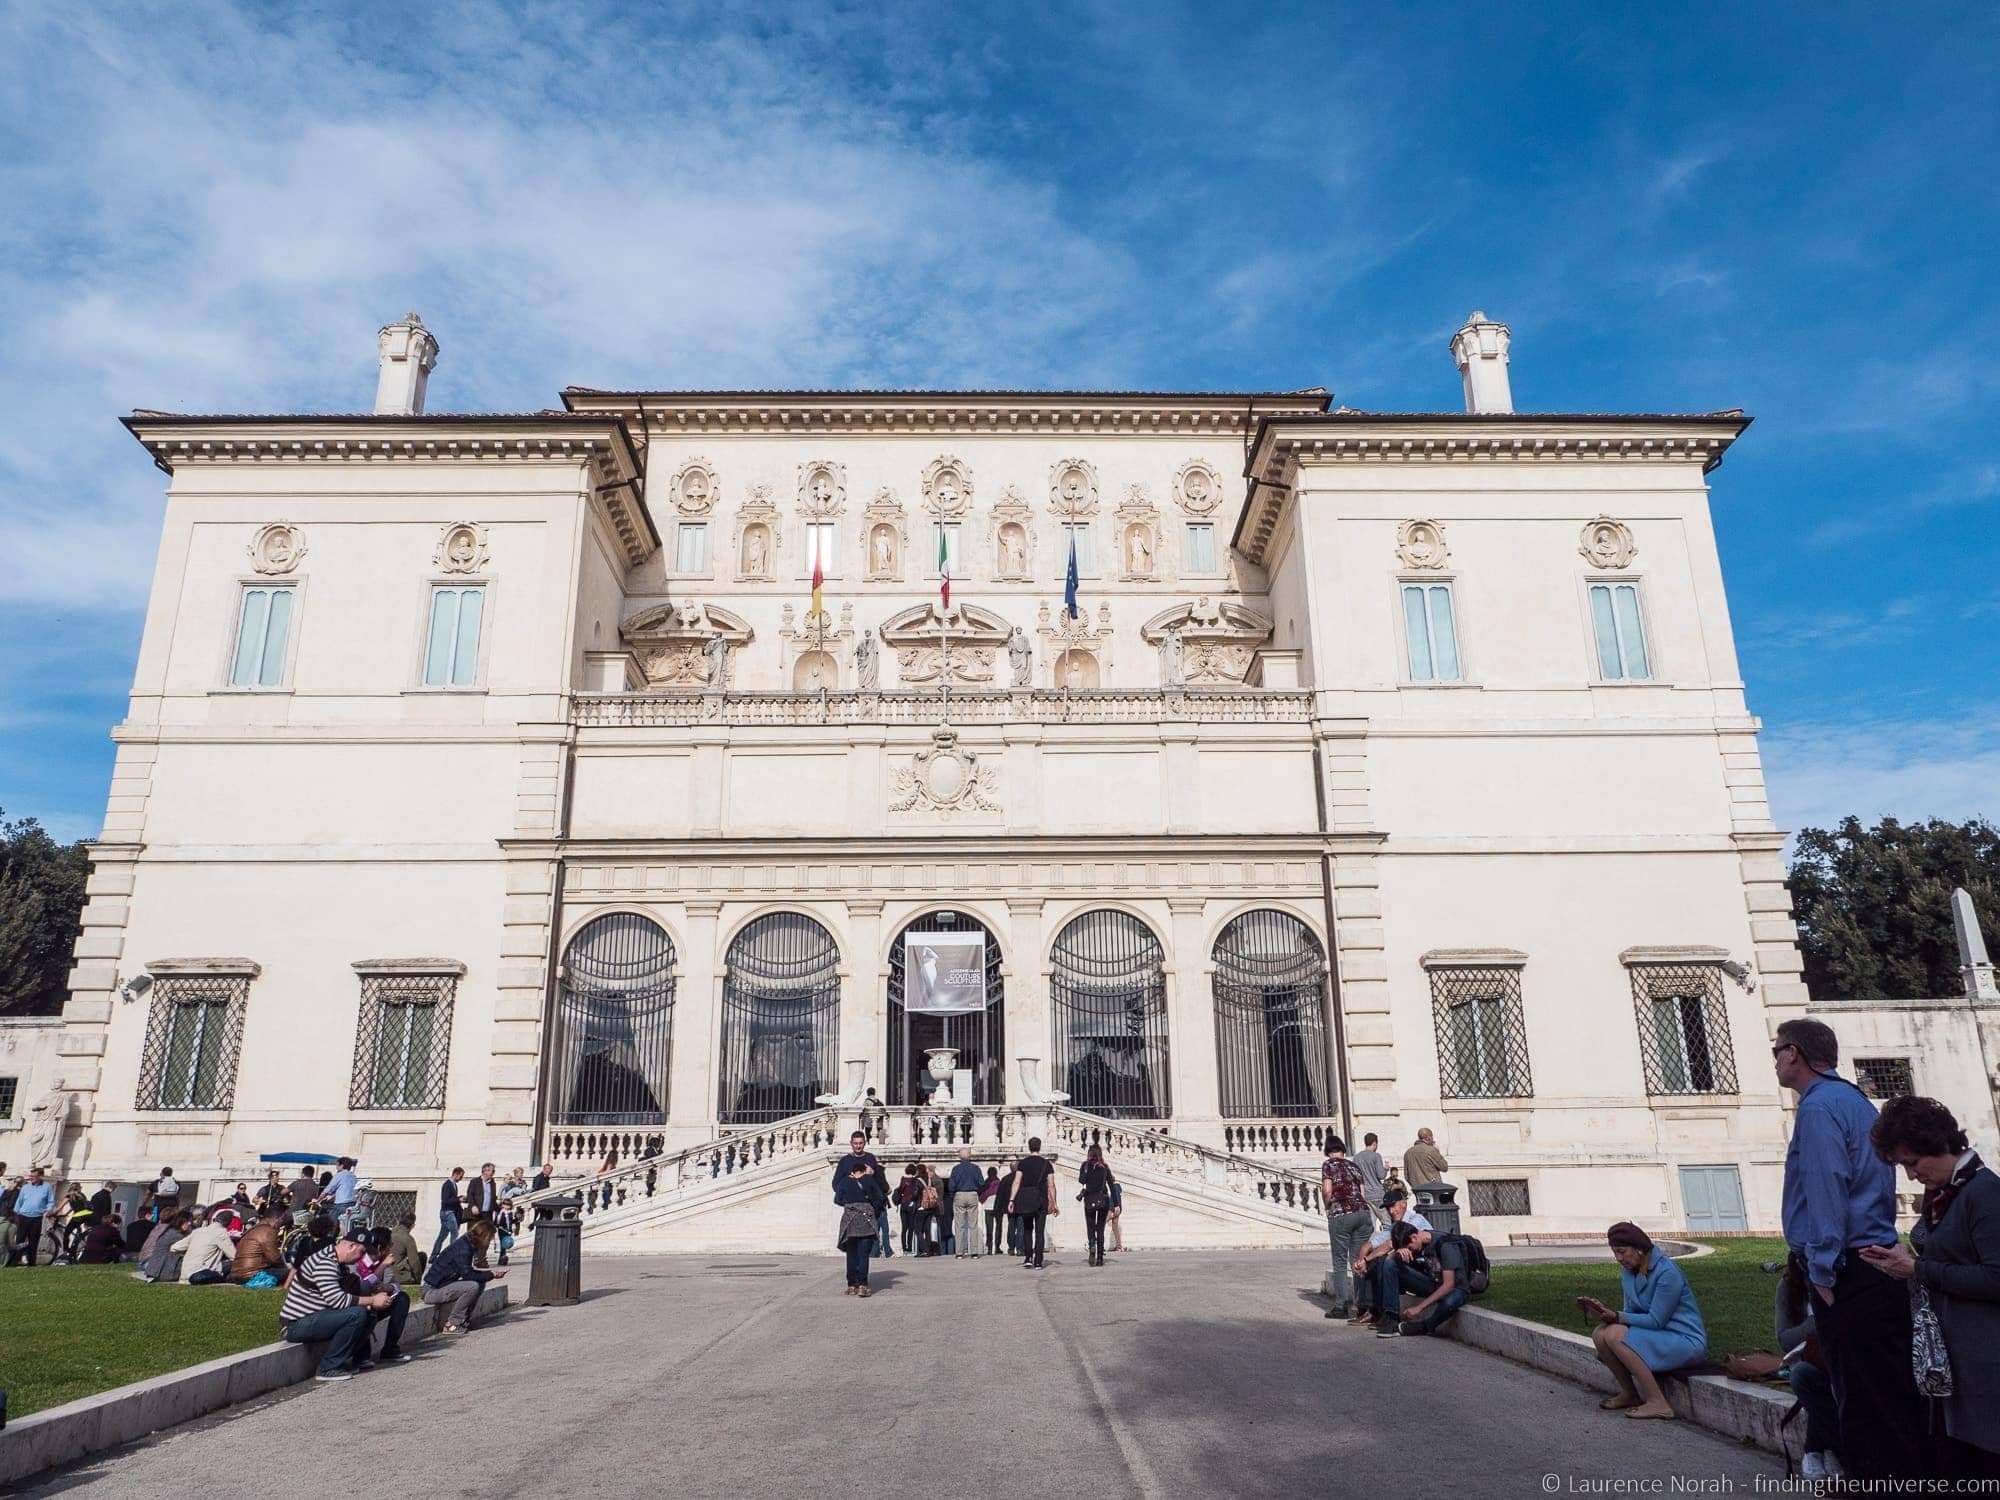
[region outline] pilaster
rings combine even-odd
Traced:
[[[867,1081],[877,1086],[884,1098],[889,1097],[885,1049],[886,963],[880,939],[883,902],[876,900],[850,900],[847,904],[849,943],[846,986],[842,999],[839,1031],[841,1060],[868,1058]]]
[[[1392,1008],[1379,880],[1379,857],[1371,853],[1330,855],[1335,911],[1335,946],[1346,1035],[1348,1068],[1355,1130],[1361,1131],[1367,1121],[1380,1121],[1397,1113],[1397,1073]]]
[[[1010,1068],[1004,1075],[1005,1103],[1024,1104],[1018,1072],[1012,1070],[1011,1060],[1022,1056],[1053,1057],[1048,999],[1050,967],[1043,956],[1047,941],[1043,900],[1039,897],[1008,897],[1010,944],[1005,976],[1005,1032]]]
[[[676,996],[668,1111],[669,1130],[675,1140],[700,1140],[712,1133],[716,1109],[716,1059],[718,1055],[720,1018],[721,956],[717,951],[718,919],[722,904],[721,900],[691,900],[686,903]]]
[[[1219,1118],[1219,1068],[1215,1042],[1212,994],[1213,965],[1205,940],[1207,902],[1196,897],[1169,897],[1172,952],[1170,1027],[1174,1082],[1173,1114],[1177,1120],[1207,1121]]]

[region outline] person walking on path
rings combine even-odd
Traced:
[[[1104,1160],[1101,1145],[1093,1144],[1087,1148],[1086,1161],[1079,1174],[1085,1221],[1087,1245],[1087,1264],[1099,1267],[1105,1265],[1105,1228],[1110,1209],[1114,1176]]]
[[[1432,1130],[1426,1127],[1419,1129],[1416,1140],[1403,1155],[1403,1174],[1405,1185],[1411,1190],[1442,1180],[1449,1167],[1448,1162],[1435,1142]]]
[[[959,1158],[947,1181],[956,1258],[976,1258],[982,1254],[980,1229],[981,1195],[985,1179],[982,1169],[972,1159],[972,1151],[969,1145],[959,1147]]]
[[[1045,1269],[1046,1219],[1058,1211],[1049,1185],[1055,1168],[1041,1154],[1042,1142],[1038,1136],[1028,1140],[1028,1154],[1020,1159],[1013,1174],[1010,1204],[1020,1219],[1024,1269]]]
[[[1320,1188],[1327,1221],[1332,1261],[1332,1307],[1324,1314],[1328,1319],[1353,1318],[1359,1310],[1350,1272],[1374,1226],[1374,1219],[1365,1198],[1366,1180],[1357,1163],[1346,1158],[1344,1141],[1337,1134],[1328,1133],[1322,1167]]]
[[[1004,1253],[1010,1256],[1020,1255],[1020,1219],[1012,1203],[1016,1161],[1011,1158],[1003,1158],[999,1180],[1000,1186],[993,1198],[995,1214],[1004,1222],[1002,1231]]]
[[[440,1196],[439,1229],[431,1248],[431,1259],[435,1260],[441,1251],[456,1238],[463,1215],[463,1201],[460,1192],[465,1170],[461,1167],[455,1167],[441,1185]]]
[[[1634,1419],[1673,1419],[1675,1414],[1660,1388],[1655,1374],[1693,1365],[1704,1358],[1707,1346],[1706,1330],[1683,1272],[1635,1225],[1622,1221],[1610,1227],[1606,1237],[1621,1268],[1623,1307],[1615,1313],[1594,1297],[1578,1297],[1578,1307],[1594,1320],[1592,1339],[1596,1354],[1617,1380],[1619,1392],[1599,1403],[1604,1410],[1621,1410]]]
[[[1364,1135],[1364,1149],[1351,1158],[1362,1177],[1364,1200],[1377,1227],[1387,1227],[1389,1222],[1387,1214],[1382,1205],[1388,1169],[1378,1148],[1379,1138],[1375,1132],[1370,1132]]]
[[[917,1254],[916,1236],[922,1187],[919,1165],[914,1162],[906,1163],[905,1171],[895,1190],[894,1199],[900,1222],[900,1241],[903,1252],[907,1254]]]
[[[465,1235],[457,1238],[433,1259],[424,1276],[423,1300],[425,1304],[445,1307],[439,1332],[447,1335],[471,1330],[478,1302],[486,1283],[507,1275],[504,1269],[487,1269],[479,1264],[497,1233],[491,1220],[479,1220],[470,1225]]]
[[[1804,1254],[1816,1301],[1815,1315],[1840,1415],[1842,1455],[1850,1480],[1901,1480],[1922,1477],[1924,1414],[1911,1366],[1911,1308],[1906,1289],[1862,1253],[1867,1249],[1897,1246],[1893,1168],[1877,1156],[1870,1140],[1878,1111],[1857,1086],[1837,1074],[1838,1039],[1826,1023],[1801,1017],[1780,1023],[1772,1051],[1777,1082],[1800,1095],[1783,1180],[1782,1219],[1787,1244]]]
[[[878,1226],[875,1208],[880,1189],[874,1169],[866,1161],[851,1155],[841,1159],[834,1185],[834,1201],[842,1212],[835,1240],[846,1256],[846,1295],[869,1296],[869,1261],[877,1239]]]
[[[1895,1280],[1924,1290],[1940,1325],[1952,1378],[1951,1394],[1929,1399],[1939,1478],[2000,1480],[2000,1177],[1986,1167],[1945,1105],[1925,1097],[1900,1097],[1885,1103],[1871,1132],[1872,1144],[1883,1159],[1900,1167],[1925,1190],[1909,1246],[1864,1249],[1866,1262]]]
[[[999,1171],[994,1167],[988,1167],[978,1195],[985,1222],[985,1255],[995,1255],[999,1253],[1001,1229],[1005,1217],[998,1209],[1001,1185]]]

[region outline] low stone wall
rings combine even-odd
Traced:
[[[1589,1338],[1507,1315],[1468,1306],[1440,1330],[1440,1334],[1610,1395],[1616,1384],[1597,1358]],[[1791,1394],[1719,1376],[1702,1376],[1662,1381],[1663,1389],[1678,1416],[1731,1439],[1747,1442],[1777,1455],[1787,1452],[1787,1436],[1778,1425],[1792,1406]],[[1797,1457],[1804,1423],[1800,1418],[1789,1429],[1791,1454]]]
[[[36,1474],[311,1378],[317,1367],[319,1346],[277,1342],[91,1396],[11,1422],[0,1435],[0,1490]],[[441,1308],[417,1303],[410,1308],[403,1343],[416,1344],[433,1336]],[[477,1305],[482,1319],[504,1310],[509,1301],[507,1285],[491,1283]]]

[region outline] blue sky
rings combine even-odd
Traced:
[[[0,317],[0,806],[74,837],[97,829],[149,582],[164,479],[115,423],[127,410],[350,410],[372,397],[375,327],[414,306],[443,339],[432,409],[536,409],[567,383],[659,387],[870,385],[1329,388],[1354,407],[1453,410],[1461,400],[1445,339],[1475,305],[1513,325],[1516,404],[1543,410],[1750,410],[1758,422],[1716,476],[1716,514],[1741,650],[1782,826],[1882,815],[1999,816],[2000,300],[1997,291],[2000,11],[1990,6],[1570,6],[1138,6],[245,7],[0,5]]]

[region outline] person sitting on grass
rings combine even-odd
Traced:
[[[405,1213],[390,1232],[388,1273],[396,1284],[415,1285],[421,1281],[426,1261],[414,1237],[416,1218],[414,1213]]]
[[[1706,1329],[1684,1274],[1636,1224],[1622,1222],[1612,1225],[1606,1236],[1620,1267],[1624,1306],[1616,1313],[1591,1296],[1578,1297],[1577,1305],[1595,1323],[1591,1336],[1598,1358],[1614,1374],[1619,1391],[1599,1404],[1605,1410],[1624,1410],[1629,1418],[1670,1420],[1676,1415],[1657,1382],[1656,1374],[1686,1367],[1703,1359],[1707,1345]]]
[[[289,1213],[280,1203],[267,1208],[251,1227],[244,1231],[237,1243],[229,1274],[231,1283],[242,1285],[261,1273],[268,1273],[275,1278],[281,1278],[286,1270],[282,1252],[281,1234]]]
[[[175,1241],[188,1235],[193,1225],[193,1215],[185,1211],[179,1211],[158,1221],[149,1232],[140,1252],[141,1271],[137,1275],[153,1281],[178,1280],[178,1274],[168,1274],[174,1255],[171,1247]]]
[[[480,1219],[434,1258],[425,1274],[423,1297],[424,1304],[444,1307],[440,1334],[456,1334],[471,1330],[479,1299],[487,1282],[505,1276],[505,1269],[487,1270],[480,1264],[497,1233],[491,1219]]]
[[[397,1345],[403,1321],[393,1313],[395,1299],[385,1291],[356,1296],[347,1283],[347,1268],[360,1261],[364,1248],[358,1240],[344,1237],[311,1252],[291,1275],[278,1316],[284,1341],[292,1343],[325,1342],[315,1377],[321,1382],[346,1381],[357,1367],[366,1367],[373,1313],[384,1313],[389,1319],[389,1333],[381,1357],[382,1363],[405,1364],[411,1360]]]
[[[228,1281],[235,1245],[223,1220],[218,1218],[204,1221],[183,1238],[171,1245],[171,1251],[182,1257],[182,1281],[188,1285],[206,1285]]]
[[[1400,1336],[1427,1336],[1449,1321],[1470,1297],[1470,1269],[1463,1239],[1457,1234],[1438,1234],[1431,1229],[1418,1228],[1406,1221],[1393,1226],[1391,1242],[1396,1251],[1412,1251],[1411,1265],[1424,1263],[1423,1277],[1428,1280],[1430,1263],[1438,1265],[1438,1275],[1431,1290],[1403,1313],[1398,1329]]]
[[[115,1264],[121,1260],[124,1247],[125,1227],[115,1208],[108,1216],[93,1221],[83,1237],[77,1258],[78,1264]]]

